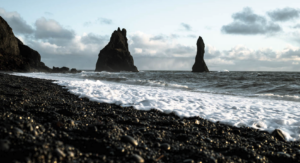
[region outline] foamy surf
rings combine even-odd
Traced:
[[[288,141],[293,141],[300,140],[300,123],[299,102],[279,100],[254,98],[238,96],[196,92],[173,87],[160,87],[148,85],[135,85],[119,82],[115,82],[104,80],[99,80],[81,77],[88,74],[56,74],[34,73],[15,73],[15,75],[19,75],[31,77],[57,80],[56,83],[67,88],[70,92],[79,96],[88,98],[93,101],[109,103],[113,103],[124,106],[132,106],[136,109],[141,110],[149,110],[154,108],[166,113],[174,113],[181,117],[188,117],[199,116],[214,122],[218,121],[225,124],[241,127],[247,126],[270,132],[276,129],[282,130]],[[92,76],[97,73],[87,75]]]

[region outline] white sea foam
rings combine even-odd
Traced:
[[[223,69],[225,70],[221,70],[218,72],[229,72],[229,70]]]
[[[160,86],[164,87],[179,88],[186,88],[187,90],[188,86],[184,85],[177,84],[171,83],[162,82],[151,80],[129,80],[125,82],[128,84],[138,84],[148,86]]]
[[[81,97],[86,97],[93,101],[109,103],[113,103],[125,106],[132,106],[139,110],[148,110],[155,108],[166,113],[174,113],[181,117],[186,117],[199,116],[214,122],[219,121],[222,123],[238,127],[247,126],[271,132],[275,129],[281,129],[288,140],[293,141],[300,140],[300,107],[299,102],[278,100],[272,100],[225,95],[207,93],[193,92],[186,90],[170,89],[163,87],[156,87],[141,85],[134,85],[111,82],[105,81],[74,78],[74,75],[70,74],[55,74],[33,73],[17,73],[15,75],[58,80],[54,83],[67,87],[71,93],[73,93]]]
[[[270,97],[274,98],[275,97],[276,98],[290,100],[290,99],[293,100],[299,100],[300,98],[299,96],[295,95],[282,95],[268,94],[257,94],[258,96],[265,97]]]

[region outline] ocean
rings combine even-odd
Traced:
[[[54,83],[64,86],[72,93],[81,97],[85,97],[93,101],[108,103],[112,103],[124,106],[132,106],[136,109],[141,110],[149,110],[154,108],[166,113],[174,113],[181,117],[188,117],[199,116],[210,121],[240,127],[251,127],[270,132],[279,129],[283,132],[288,141],[300,141],[300,72],[232,72],[224,71],[220,72],[198,73],[194,73],[186,71],[140,71],[139,73],[125,72],[116,73],[104,72],[83,71],[82,73],[73,74],[67,73],[12,73],[15,75],[56,80]]]

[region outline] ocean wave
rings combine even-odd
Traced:
[[[86,81],[59,81],[56,83],[67,87],[73,93],[83,97],[87,97],[93,101],[113,103],[125,106],[132,105],[135,109],[142,110],[148,110],[155,108],[163,112],[170,113],[172,112],[181,117],[185,117],[200,116],[211,121],[219,121],[223,123],[240,126],[241,124],[261,130],[272,131],[277,128],[281,128],[288,140],[299,140],[299,134],[294,130],[290,126],[300,124],[300,116],[298,116],[299,105],[297,103],[280,101],[256,99],[237,97],[226,95],[219,95],[185,91],[167,90],[158,87],[138,86],[113,83],[105,83],[98,81],[85,80]],[[270,117],[277,117],[275,119]]]
[[[222,123],[240,127],[245,126],[251,127],[270,132],[276,129],[280,128],[286,136],[287,140],[292,141],[300,140],[299,127],[300,129],[300,107],[299,102],[279,100],[270,100],[262,98],[254,98],[221,94],[196,92],[188,90],[163,89],[171,85],[154,87],[155,84],[164,85],[164,81],[155,80],[155,81],[150,80],[133,81],[137,78],[129,80],[140,83],[144,82],[150,85],[139,85],[90,79],[78,78],[64,74],[47,74],[21,73],[17,75],[48,79],[54,79],[56,83],[67,88],[72,93],[82,97],[86,97],[93,101],[109,103],[113,103],[124,106],[132,105],[135,109],[142,110],[148,110],[155,108],[166,113],[173,113],[181,117],[189,117],[198,116],[214,122],[218,121]],[[121,76],[126,77],[121,72],[117,75],[112,75],[111,77]],[[261,96],[276,96],[276,94],[261,94]],[[287,95],[288,98],[300,98],[292,95]],[[209,92],[213,88],[207,88]],[[216,93],[220,92],[217,88]],[[179,87],[184,86],[179,84]],[[239,94],[234,91],[233,93]],[[170,84],[170,82],[165,83]],[[173,86],[178,87],[178,85]]]
[[[300,96],[296,95],[279,95],[268,93],[270,94],[257,94],[257,96],[264,97],[269,97],[277,99],[287,100],[291,101],[290,100],[294,101],[298,101],[300,100]]]
[[[160,81],[156,79],[157,77],[149,75],[147,77],[151,79],[144,79],[136,78],[136,74],[128,72],[114,73],[105,72],[101,72],[93,73],[95,72],[90,72],[83,75],[81,76],[85,79],[97,80],[104,81],[117,82],[126,84],[137,85],[150,86],[159,87],[178,88],[186,89],[190,88],[186,85],[179,84],[175,83],[172,83],[164,81]]]
[[[189,87],[185,85],[183,85],[172,83],[168,83],[163,81],[151,80],[125,80],[127,81],[123,83],[135,85],[150,86],[161,87],[178,88],[183,88],[188,89]]]
[[[249,80],[243,76],[239,76],[241,77],[233,78],[235,80]]]

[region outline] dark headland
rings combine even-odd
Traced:
[[[153,163],[157,162],[172,163],[221,163],[238,162],[242,163],[257,162],[265,163],[300,162],[300,142],[286,142],[281,132],[277,130],[271,134],[251,128],[237,128],[218,123],[213,123],[199,117],[185,118],[181,119],[173,114],[165,114],[156,110],[148,111],[139,111],[129,107],[121,107],[117,105],[93,102],[69,93],[67,89],[52,83],[54,81],[16,76],[0,73],[0,162],[6,163],[29,162],[33,163],[44,162],[97,162],[116,163],[139,162]]]
[[[131,55],[128,48],[128,40],[126,36],[126,29],[122,28],[122,32],[119,27],[117,31],[116,29],[112,34],[109,42],[100,52],[98,56],[98,60],[96,64],[96,68],[95,71],[107,71],[114,72],[127,71],[138,72],[138,70],[134,63],[133,57]]]
[[[61,72],[59,73],[64,72],[64,73],[68,72],[75,73],[80,72],[73,68],[70,72],[68,67],[64,67],[61,68],[55,67],[52,69],[48,67],[42,62],[41,61],[41,56],[38,52],[23,44],[23,42],[18,39],[14,34],[11,27],[8,24],[0,15],[0,71],[4,71],[27,72],[55,72],[53,73]]]
[[[38,52],[23,44],[19,39],[15,37],[11,28],[4,19],[0,16],[0,71],[23,71],[27,72],[32,71],[49,71],[50,69],[42,62],[41,61],[41,57],[39,53]]]
[[[209,69],[208,69],[204,60],[205,46],[204,42],[203,41],[202,37],[199,36],[198,40],[197,41],[197,52],[195,60],[195,62],[192,68],[192,72],[209,72]]]

